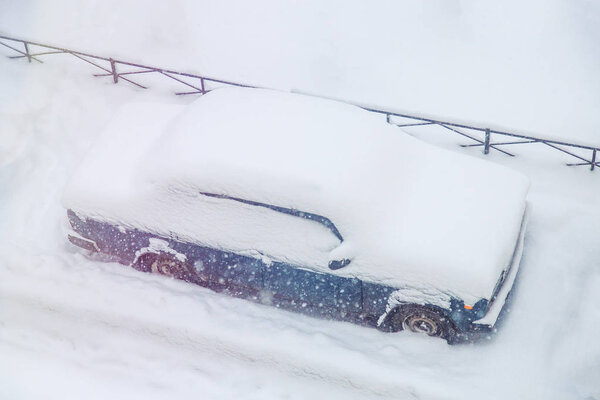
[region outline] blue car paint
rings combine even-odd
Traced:
[[[190,243],[187,243],[134,229],[126,229],[107,223],[88,218],[82,219],[68,209],[68,217],[72,227],[80,235],[95,242],[101,253],[108,254],[124,265],[133,265],[138,250],[149,247],[151,237],[166,241],[171,249],[185,255],[194,269],[194,274],[189,278],[190,282],[232,295],[315,316],[348,321],[369,326],[376,326],[384,330],[392,330],[387,324],[378,325],[378,318],[386,312],[390,294],[400,288],[308,270],[302,267],[280,262],[265,263],[260,259]],[[484,316],[487,305],[487,300],[482,300],[475,304],[472,310],[465,309],[463,301],[458,299],[452,299],[449,311],[434,305],[425,305],[448,316],[454,323],[460,333],[464,334],[482,329],[471,322]]]

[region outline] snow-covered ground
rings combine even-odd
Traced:
[[[87,260],[67,245],[63,236],[64,211],[59,202],[67,179],[97,135],[123,105],[142,99],[187,103],[194,99],[167,96],[157,91],[142,91],[91,78],[87,65],[57,60],[31,65],[0,57],[0,306],[0,399],[145,398],[273,399],[277,398],[522,399],[600,399],[600,290],[600,206],[600,176],[597,171],[565,167],[550,154],[515,148],[520,157],[510,158],[494,153],[484,157],[478,148],[467,153],[522,171],[533,181],[529,197],[532,207],[521,272],[508,314],[497,335],[484,343],[451,347],[442,341],[405,333],[387,334],[346,323],[318,320],[229,297],[180,282],[136,272],[120,265]],[[85,51],[92,44],[102,51],[128,51],[115,42],[103,41],[96,34],[107,27],[97,20],[86,37],[84,28],[66,34],[71,43],[59,42],[61,30],[50,29],[58,44],[75,44]],[[400,99],[363,87],[364,98],[356,94],[347,98],[443,113],[442,101],[433,101],[429,110],[423,97],[408,107]],[[468,151],[457,146],[457,137],[441,136],[414,128],[412,134],[458,152]],[[598,104],[594,79],[582,75],[585,109]],[[48,5],[7,3],[14,17]],[[553,117],[563,136],[571,137],[565,120],[544,107],[544,115]],[[535,128],[533,113],[516,115],[516,127]],[[129,23],[129,33],[139,27],[142,37],[152,21]],[[582,126],[592,126],[598,121],[581,109]],[[489,115],[477,108],[472,115],[459,116],[485,120]],[[232,30],[240,15],[221,22]],[[592,135],[573,133],[573,137],[598,142]],[[10,30],[28,37],[26,27],[19,32],[11,19]],[[235,78],[262,79],[245,71]],[[336,82],[336,71],[318,80]],[[48,25],[57,24],[58,14],[50,13]],[[515,120],[500,120],[501,112],[493,117],[500,123],[513,124]],[[216,61],[207,60],[215,74],[219,75]],[[580,2],[581,8],[596,9],[591,2]],[[591,34],[595,31],[582,23],[579,28]],[[177,30],[169,40],[183,41]],[[551,1],[554,12],[565,4]],[[267,64],[254,60],[247,69]],[[164,56],[172,60],[181,47]],[[323,5],[324,21],[332,11]],[[336,52],[334,43],[320,48]],[[596,53],[579,65],[590,65]],[[230,77],[236,66],[230,65],[225,77]],[[526,96],[515,107],[529,103]],[[323,61],[315,56],[315,69]],[[187,68],[184,58],[176,63]],[[183,19],[191,25],[192,14]],[[135,58],[145,62],[141,51]],[[568,37],[558,47],[575,39]],[[393,18],[380,11],[381,18]],[[122,26],[114,22],[115,33]],[[94,14],[86,8],[82,15]],[[2,13],[2,24],[9,19]],[[597,18],[587,15],[582,21]]]
[[[425,1],[395,0],[358,1],[336,0],[281,1],[277,0],[228,0],[216,1],[174,0],[167,2],[150,2],[142,0],[54,0],[3,0],[0,15],[0,32],[82,51],[274,88],[299,90],[416,112],[480,121],[556,136],[574,136],[591,142],[598,136],[600,93],[600,3],[596,0],[431,0]]]

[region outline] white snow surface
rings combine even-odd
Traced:
[[[533,204],[521,270],[509,307],[509,314],[493,340],[482,344],[449,347],[445,342],[407,333],[387,334],[347,323],[319,320],[244,301],[161,277],[144,274],[120,265],[87,260],[66,243],[62,226],[65,215],[60,199],[69,174],[73,172],[91,143],[126,103],[140,103],[139,94],[125,87],[99,83],[85,74],[86,70],[58,64],[24,65],[0,57],[0,67],[4,73],[1,92],[0,190],[0,356],[0,398],[91,399],[119,398],[138,399],[281,399],[329,398],[334,399],[392,398],[401,399],[534,399],[579,400],[600,399],[597,334],[600,320],[599,272],[595,266],[600,256],[598,244],[600,187],[596,173],[564,167],[553,159],[531,160],[525,155],[514,159],[473,150],[470,155],[502,163],[527,173],[533,182],[528,200]],[[152,91],[142,96],[159,101]],[[463,152],[454,142],[448,148]],[[180,100],[160,97],[165,102]]]
[[[49,57],[44,65],[1,58],[0,77],[0,398],[13,399],[282,399],[518,399],[581,400],[600,399],[600,293],[600,245],[600,188],[597,171],[565,167],[553,154],[520,147],[515,158],[458,147],[456,137],[426,135],[422,137],[448,149],[504,165],[526,174],[533,182],[528,198],[532,205],[521,269],[504,321],[491,341],[465,346],[448,346],[444,342],[406,333],[388,334],[346,323],[318,320],[217,294],[205,289],[82,257],[67,245],[61,225],[65,215],[60,199],[68,178],[98,135],[126,104],[149,100],[170,104],[187,104],[191,99],[158,96],[156,91],[143,92],[91,78],[89,66]],[[38,38],[50,32],[47,40],[129,56],[133,50],[158,58],[217,72],[239,73],[239,78],[265,77],[274,72],[279,82],[330,83],[330,94],[373,103],[396,105],[439,115],[449,108],[456,116],[506,124],[551,127],[564,137],[598,141],[587,127],[597,126],[598,51],[581,51],[598,47],[598,5],[595,1],[467,2],[389,2],[384,8],[354,3],[298,3],[290,10],[277,1],[273,10],[258,2],[232,8],[228,1],[208,6],[203,2],[138,3],[107,0],[102,2],[3,2],[0,29]],[[460,40],[476,51],[462,62],[452,43]],[[194,56],[184,57],[191,41],[198,46]],[[193,26],[212,34],[190,36]],[[372,43],[373,31],[389,41]],[[354,40],[334,41],[331,37],[345,39],[348,31]],[[406,93],[397,86],[411,80]],[[355,23],[343,25],[350,15]],[[285,19],[304,22],[290,25]],[[594,75],[584,73],[587,64]],[[0,54],[13,55],[1,47]]]
[[[481,298],[490,298],[501,271],[509,265],[518,238],[529,182],[523,175],[498,165],[428,145],[381,120],[378,116],[354,106],[306,96],[259,89],[221,88],[203,96],[170,120],[174,106],[169,106],[163,116],[160,106],[146,104],[126,108],[92,149],[66,190],[64,206],[94,218],[124,223],[142,229],[242,253],[256,251],[273,258],[328,272],[328,260],[351,258],[351,264],[333,273],[396,286],[426,283],[455,295],[471,304]],[[200,192],[226,195],[308,212],[330,218],[345,240],[340,244],[332,233],[320,224],[227,200],[204,197]]]

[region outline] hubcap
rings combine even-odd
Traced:
[[[439,334],[439,327],[438,322],[426,315],[420,314],[422,315],[412,315],[407,317],[402,323],[403,329],[412,331],[413,332],[422,333],[426,334],[430,336],[435,336]]]
[[[157,260],[152,263],[151,268],[152,272],[168,276],[175,277],[175,273],[176,267],[175,263],[167,261],[163,261]]]

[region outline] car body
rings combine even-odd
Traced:
[[[391,331],[407,329],[450,340],[492,330],[516,278],[523,248],[528,180],[519,174],[496,165],[426,145],[356,107],[306,96],[255,89],[217,89],[187,106],[152,104],[132,104],[109,126],[71,179],[63,198],[71,227],[70,242],[145,272],[155,272],[256,301],[317,316],[346,320]]]

